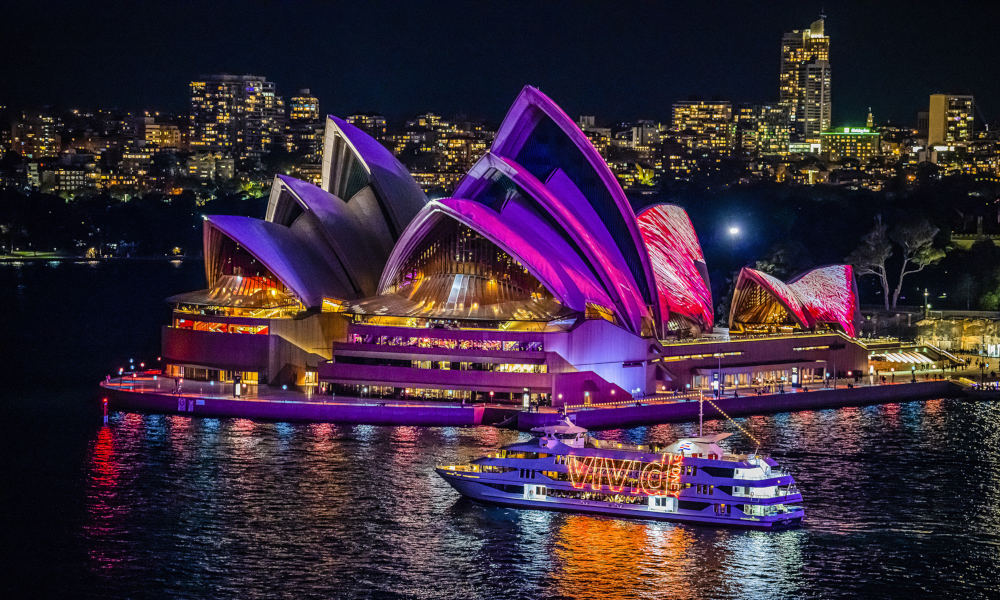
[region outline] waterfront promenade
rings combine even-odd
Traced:
[[[516,409],[497,405],[464,405],[460,403],[371,399],[365,398],[336,397],[260,386],[243,386],[240,397],[235,397],[233,384],[214,383],[184,380],[178,391],[176,379],[152,373],[136,373],[101,381],[102,390],[112,409],[129,411],[223,417],[240,417],[270,420],[324,422],[388,425],[455,426],[473,426],[499,422],[516,414]]]
[[[637,401],[630,405],[604,408],[597,405],[569,412],[569,416],[577,425],[592,430],[613,429],[669,422],[697,421],[701,409],[706,419],[758,415],[805,410],[812,410],[960,396],[962,387],[950,380],[939,379],[893,384],[799,390],[758,395],[730,395],[720,398],[705,395],[706,401],[701,403],[695,398],[673,401]],[[525,430],[551,424],[561,419],[560,415],[522,412],[518,414],[517,429]]]
[[[184,381],[178,391],[176,379],[148,372],[109,379],[100,383],[112,409],[131,411],[222,417],[240,417],[270,420],[330,422],[388,425],[455,426],[503,425],[526,430],[560,421],[567,415],[580,426],[593,430],[698,420],[699,403],[696,395],[677,396],[663,395],[608,405],[572,406],[565,412],[548,407],[526,412],[516,405],[482,404],[469,405],[455,402],[390,400],[320,395],[260,386],[250,386],[237,398],[232,384]],[[953,380],[921,378],[915,382],[905,381],[872,385],[856,384],[808,390],[787,388],[782,392],[754,395],[729,395],[704,402],[701,407],[706,418],[732,417],[802,410],[811,410],[957,396],[962,395],[962,387]]]

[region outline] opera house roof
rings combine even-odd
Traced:
[[[809,329],[826,326],[838,329],[850,336],[855,336],[860,317],[857,290],[852,267],[848,265],[830,265],[805,272],[786,283],[768,274],[746,267],[741,270],[738,277],[730,310],[730,330],[737,330],[787,326]]]
[[[289,302],[313,309],[332,299],[354,314],[390,318],[493,322],[569,322],[581,318],[602,318],[640,336],[711,330],[714,318],[707,266],[694,228],[683,208],[663,203],[648,207],[635,214],[609,166],[574,122],[548,97],[530,85],[521,91],[501,124],[492,145],[458,184],[451,197],[429,201],[406,169],[381,143],[337,117],[327,117],[320,187],[282,175],[275,176],[265,218],[207,216],[204,226],[205,269],[210,289],[174,297],[176,301],[232,306]],[[745,270],[743,287],[765,290],[787,314],[787,320],[808,328],[819,322],[848,323],[850,308],[839,297],[852,273],[819,270],[786,284],[761,273]]]
[[[319,307],[325,298],[340,300],[359,299],[375,294],[382,269],[402,231],[428,200],[402,164],[386,149],[362,131],[335,117],[329,117],[326,124],[324,158],[321,187],[280,174],[274,179],[264,219],[214,215],[205,217],[203,241],[208,290],[175,296],[170,301],[250,307],[283,294],[307,308]],[[233,288],[246,286],[243,277],[268,282],[268,297],[247,289],[233,295]]]
[[[477,256],[478,267],[459,261],[423,263],[423,256],[436,251],[449,221],[453,237],[473,234],[504,254],[524,273],[506,296],[496,298],[496,303],[541,305],[611,320],[634,333],[648,335],[671,328],[711,328],[712,311],[703,256],[687,215],[678,207],[656,207],[644,225],[635,215],[614,175],[590,141],[558,106],[534,87],[525,87],[506,115],[491,147],[453,191],[453,197],[428,203],[407,228],[386,264],[379,285],[380,299],[370,299],[350,305],[352,309],[366,314],[440,317],[457,314],[465,318],[512,318],[511,312],[468,290],[475,280],[504,282],[512,273],[498,275],[486,267],[489,257]],[[555,317],[540,309],[527,311],[540,320]],[[692,274],[698,281],[686,286],[678,280]],[[679,232],[659,231],[659,227],[683,227]],[[426,292],[430,281],[435,293]]]

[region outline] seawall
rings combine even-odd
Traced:
[[[722,399],[713,401],[730,416],[744,416],[802,410],[808,410],[888,403],[962,395],[962,388],[951,381],[941,380],[889,385],[818,390],[813,391]],[[612,429],[651,424],[697,420],[700,402],[696,401],[581,410],[569,414],[576,424],[590,430]],[[524,431],[559,421],[560,417],[551,413],[519,413],[517,427]],[[720,414],[710,403],[704,402],[704,417],[711,419],[720,418]]]
[[[330,422],[352,424],[438,426],[473,426],[496,423],[514,414],[515,410],[491,407],[473,406],[406,404],[312,402],[308,401],[236,399],[122,390],[102,386],[104,395],[112,409],[140,412],[216,417],[230,417],[293,422]]]

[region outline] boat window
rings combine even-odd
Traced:
[[[703,472],[714,477],[725,478],[733,478],[735,473],[735,469],[719,467],[702,467]]]

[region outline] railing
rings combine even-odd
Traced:
[[[674,395],[664,394],[658,394],[641,398],[631,398],[620,401],[585,404],[568,404],[564,405],[565,411],[572,411],[589,409],[612,408],[617,408],[631,406],[636,406],[674,403],[684,401],[690,401],[699,399],[701,395],[699,392],[690,392],[688,393]]]

